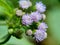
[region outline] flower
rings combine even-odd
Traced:
[[[38,29],[41,30],[45,30],[46,32],[46,28],[48,28],[47,24],[43,22],[39,24]]]
[[[23,10],[16,10],[16,12],[17,16],[21,16],[25,14],[25,13],[21,11]]]
[[[25,14],[27,15],[23,15],[22,18],[22,24],[27,25],[31,25],[33,21],[30,16],[31,15]]]
[[[47,33],[44,31],[40,30],[36,30],[35,35],[34,33],[34,38],[35,38],[37,42],[42,41],[47,38]]]
[[[31,34],[32,36],[32,30],[30,29],[28,30],[27,31],[26,33],[30,36]]]
[[[19,3],[19,4],[21,8],[26,9],[30,7],[31,5],[32,7],[32,3],[28,0],[20,0]]]
[[[40,22],[38,21],[42,19],[42,16],[39,12],[35,11],[37,12],[32,12],[31,15],[32,20],[35,22]]]
[[[46,11],[46,6],[41,2],[37,2],[36,4],[36,8],[40,13],[41,11],[41,13]]]

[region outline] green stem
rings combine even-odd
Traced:
[[[4,44],[5,43],[10,39],[11,35],[11,34],[8,33],[7,35],[0,39],[0,44]]]

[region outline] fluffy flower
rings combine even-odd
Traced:
[[[43,22],[41,23],[40,24],[38,27],[39,30],[44,30],[45,32],[47,27],[48,28],[47,24]]]
[[[22,18],[22,24],[27,25],[31,25],[33,21],[30,16],[31,15],[25,14],[27,15],[23,15]]]
[[[28,0],[20,0],[19,3],[19,4],[21,8],[26,9],[30,7],[31,5],[32,7],[32,3]]]
[[[37,42],[42,41],[47,38],[47,33],[44,31],[40,30],[36,30],[35,35],[34,33],[34,38],[35,38]]]
[[[31,17],[34,22],[37,22],[42,19],[42,16],[39,12],[35,11],[37,12],[32,12],[31,15]]]
[[[46,6],[41,2],[37,2],[36,4],[36,8],[40,13],[41,11],[41,13],[46,11]]]

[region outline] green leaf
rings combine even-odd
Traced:
[[[30,42],[24,34],[23,33],[23,38],[22,39],[18,39],[12,36],[10,40],[5,44],[3,45],[34,45],[34,42]],[[5,25],[1,26],[0,24],[0,38],[7,34],[8,32],[7,33],[8,28],[9,27]],[[24,42],[24,43],[23,44],[23,42]]]

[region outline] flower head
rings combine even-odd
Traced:
[[[40,13],[41,11],[41,13],[46,11],[46,6],[41,2],[37,2],[36,4],[36,8]]]
[[[48,28],[47,24],[43,22],[41,23],[40,24],[38,27],[39,30],[45,30],[46,32],[46,28]]]
[[[27,15],[23,15],[22,18],[22,24],[27,25],[31,25],[33,21],[30,16],[31,15],[25,14]]]
[[[35,11],[37,12],[32,12],[31,15],[32,20],[35,22],[40,22],[38,21],[42,19],[42,16],[39,12]]]
[[[40,30],[36,30],[35,35],[34,33],[34,38],[35,38],[37,42],[42,41],[46,38],[47,38],[47,33],[44,31]]]
[[[21,8],[26,9],[30,7],[31,5],[32,7],[32,3],[28,0],[20,0],[19,3]]]

